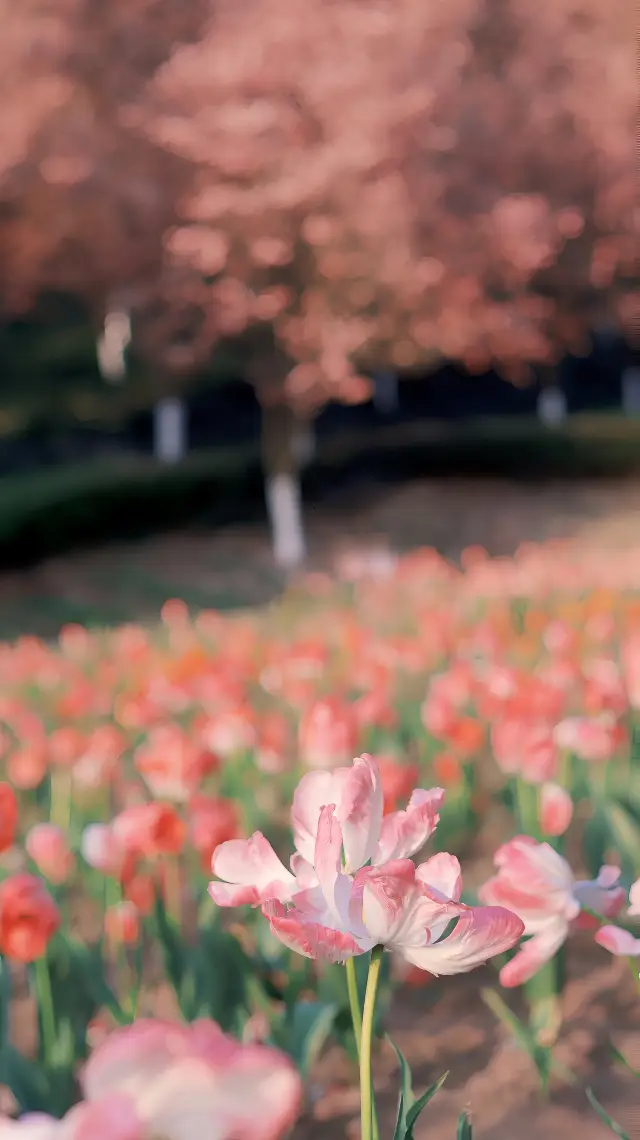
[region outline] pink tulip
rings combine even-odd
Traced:
[[[54,824],[44,822],[34,825],[28,832],[25,839],[25,848],[27,853],[36,865],[41,874],[52,883],[61,884],[68,879],[73,870],[75,862],[74,856],[70,849],[66,835],[62,830]]]
[[[309,773],[301,781],[294,796],[292,816],[297,853],[292,860],[293,874],[289,873],[260,832],[247,841],[232,841],[218,847],[213,856],[213,871],[227,882],[209,884],[210,895],[219,905],[260,904],[272,930],[284,944],[306,956],[340,962],[381,945],[435,975],[466,971],[515,944],[525,928],[521,920],[501,907],[470,908],[460,903],[461,884],[459,862],[452,856],[440,853],[417,868],[408,857],[421,848],[436,827],[443,789],[414,790],[406,810],[382,815],[382,788],[377,763],[369,756],[362,756],[349,769]],[[453,932],[442,938],[452,919],[458,920]]]
[[[568,863],[547,843],[538,843],[529,836],[518,836],[498,849],[494,858],[498,871],[478,892],[483,903],[506,906],[523,920],[525,934],[532,936],[521,948],[515,957],[500,971],[500,982],[509,988],[522,984],[535,974],[543,964],[551,959],[565,941],[573,921],[577,919],[583,906],[612,918],[624,903],[624,890],[616,886],[620,871],[616,867],[604,866],[595,881],[576,881]]]
[[[378,765],[372,757],[366,755],[355,759],[351,767],[307,773],[299,783],[293,797],[292,820],[296,853],[291,860],[292,874],[285,868],[263,835],[257,831],[249,840],[233,840],[218,846],[213,855],[212,870],[224,883],[210,883],[209,892],[214,901],[220,906],[254,905],[274,899],[286,903],[296,890],[317,886],[317,875],[314,869],[318,824],[322,807],[334,803],[337,822],[341,827],[347,871],[354,874],[370,860],[375,866],[390,859],[407,858],[420,849],[432,834],[439,820],[438,810],[444,797],[444,789],[416,790],[411,796],[407,809],[383,815],[383,791]]]
[[[83,833],[81,841],[81,853],[86,863],[90,866],[106,875],[116,876],[120,873],[126,854],[124,845],[116,835],[111,825],[98,823],[87,826]]]
[[[142,1019],[110,1034],[91,1056],[81,1073],[80,1082],[87,1105],[101,1108],[107,1119],[115,1098],[120,1098],[124,1123],[124,1098],[129,1102],[128,1120],[132,1128],[136,1119],[141,1122],[140,1140],[160,1137],[164,1140],[193,1140],[202,1137],[211,1140],[278,1140],[293,1123],[298,1113],[301,1094],[300,1078],[290,1060],[277,1050],[261,1045],[244,1046],[224,1034],[215,1022],[204,1019],[187,1026],[159,1020]],[[118,1136],[113,1140],[139,1140],[136,1134]],[[80,1132],[72,1140],[86,1140]],[[91,1140],[101,1134],[91,1133]]]
[[[554,783],[545,783],[540,790],[540,828],[543,835],[554,837],[564,834],[571,822],[573,814],[573,802],[569,793],[559,785]]]
[[[455,857],[442,852],[417,867],[408,858],[361,869],[353,880],[340,871],[341,833],[331,805],[323,810],[318,837],[317,867],[321,890],[297,893],[289,908],[275,901],[262,907],[274,934],[290,948],[308,957],[342,961],[381,945],[409,963],[436,976],[466,972],[513,946],[524,931],[524,925],[515,915],[501,907],[468,907],[459,902],[461,887],[460,867]],[[453,931],[443,938],[452,919],[458,919]]]
[[[615,956],[632,957],[640,957],[640,938],[636,938],[632,933],[622,928],[611,925],[605,925],[595,934],[595,941]]]
[[[569,717],[557,724],[554,731],[554,740],[559,748],[574,753],[586,762],[603,762],[611,759],[618,744],[619,728],[614,716],[606,713],[594,718],[582,717]]]

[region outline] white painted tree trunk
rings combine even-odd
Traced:
[[[640,368],[636,367],[627,367],[622,374],[622,408],[625,414],[631,416],[636,416],[640,415]]]
[[[187,409],[184,401],[176,398],[166,398],[157,402],[153,410],[153,450],[155,458],[163,464],[175,464],[184,458],[187,450]]]
[[[302,468],[308,466],[315,456],[317,444],[315,429],[313,423],[309,421],[301,421],[297,427],[294,442],[294,453],[299,463]]]
[[[399,405],[399,398],[398,375],[393,372],[381,372],[374,375],[373,405],[382,415],[391,415],[397,412]]]
[[[100,373],[104,380],[112,384],[120,383],[126,376],[126,350],[130,343],[132,335],[130,313],[123,309],[114,309],[106,313],[103,328],[97,339],[96,346],[97,361]]]
[[[265,482],[266,499],[272,537],[272,545],[274,558],[278,566],[285,570],[293,570],[303,562],[306,554],[306,547],[302,515],[300,481],[296,474],[266,475]]]
[[[568,413],[566,397],[562,389],[556,386],[550,386],[542,389],[537,400],[537,416],[547,427],[556,428],[565,423]]]
[[[271,533],[273,556],[277,566],[286,571],[293,571],[302,564],[306,555],[306,546],[303,522],[300,475],[303,458],[301,444],[306,433],[307,423],[299,418],[286,403],[278,403],[262,407],[262,457],[265,485],[265,496]]]

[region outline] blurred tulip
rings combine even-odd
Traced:
[[[0,852],[7,850],[13,846],[15,838],[18,819],[18,806],[15,793],[11,785],[5,782],[0,782]]]
[[[203,1019],[188,1025],[142,1019],[128,1027],[114,1031],[95,1051],[80,1073],[80,1084],[87,1104],[101,1107],[107,1117],[114,1097],[126,1096],[143,1127],[141,1136],[146,1140],[156,1137],[167,1140],[279,1140],[296,1120],[301,1100],[301,1081],[290,1059],[277,1050],[261,1045],[242,1045],[224,1034],[215,1022]]]
[[[234,802],[218,797],[199,795],[192,796],[188,806],[188,821],[190,842],[198,853],[203,870],[210,871],[213,852],[223,842],[237,838],[240,834],[240,826],[237,807]]]
[[[128,900],[124,900],[108,907],[104,916],[104,929],[106,937],[112,945],[133,944],[138,942],[140,935],[140,913],[134,903]]]
[[[178,855],[183,849],[187,832],[186,825],[172,804],[153,802],[136,805],[126,809],[115,818],[110,826],[117,843],[128,853],[151,859],[164,855]]]
[[[350,705],[334,696],[317,701],[303,713],[299,728],[299,746],[302,763],[311,768],[330,768],[349,763],[357,749],[358,726],[354,711]]]
[[[10,876],[0,883],[0,952],[10,959],[27,963],[44,956],[49,942],[60,926],[60,915],[56,906],[41,880],[29,873],[19,873]]]
[[[613,917],[624,905],[625,891],[616,884],[620,874],[619,868],[610,866],[602,867],[597,879],[592,881],[576,881],[568,863],[547,843],[538,843],[528,836],[518,836],[498,849],[494,858],[498,873],[483,885],[477,894],[485,904],[505,906],[521,917],[525,925],[525,934],[532,935],[522,946],[516,956],[501,969],[500,978],[502,985],[509,987],[522,985],[553,957],[566,940],[572,923],[577,920],[583,906],[606,917]]]
[[[51,882],[55,884],[60,884],[66,881],[73,871],[75,864],[75,858],[69,846],[67,837],[62,829],[53,824],[44,822],[33,826],[28,832],[25,839],[25,848],[27,853],[36,865],[40,873]]]
[[[570,825],[573,815],[573,802],[569,793],[559,785],[554,783],[544,783],[540,790],[540,828],[543,835],[551,837],[557,837],[563,835]]]

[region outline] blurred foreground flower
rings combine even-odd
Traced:
[[[206,1140],[278,1140],[295,1121],[301,1100],[301,1081],[290,1060],[277,1050],[261,1045],[242,1045],[224,1034],[215,1022],[203,1019],[187,1026],[159,1020],[142,1020],[110,1034],[92,1055],[80,1074],[80,1084],[85,1099],[59,1121],[45,1115],[31,1114],[18,1121],[0,1120],[0,1140]]]

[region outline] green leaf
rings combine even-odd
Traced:
[[[337,1006],[315,1001],[301,1001],[292,1006],[286,1025],[286,1041],[285,1048],[295,1062],[303,1077],[307,1076],[318,1057],[331,1032],[337,1011]]]
[[[630,1140],[629,1135],[611,1118],[603,1107],[598,1101],[590,1088],[587,1088],[586,1093],[589,1102],[600,1118],[608,1127],[613,1134],[623,1140]]]
[[[523,1024],[496,990],[482,989],[481,994],[482,999],[492,1012],[511,1032],[519,1045],[531,1058],[537,1069],[543,1091],[547,1087],[553,1064],[551,1050],[537,1042],[531,1029]]]
[[[597,802],[593,814],[586,820],[584,829],[583,846],[589,871],[592,876],[596,877],[605,860],[607,848],[610,844],[610,836],[607,818],[601,805]]]
[[[623,863],[634,875],[640,870],[640,828],[630,812],[620,802],[611,801],[604,807],[612,838],[622,857]]]
[[[156,924],[167,976],[180,1002],[181,992],[184,977],[185,961],[184,945],[177,924],[168,916],[160,890],[156,894],[154,911]]]
[[[406,1133],[406,1120],[407,1112],[414,1102],[414,1096],[412,1086],[412,1075],[410,1067],[402,1052],[387,1035],[387,1040],[392,1046],[397,1056],[400,1065],[401,1083],[398,1110],[393,1140],[404,1140]]]
[[[0,1051],[3,1049],[8,1039],[10,1020],[11,988],[11,977],[9,965],[4,958],[0,958]]]
[[[412,1075],[410,1067],[406,1059],[400,1050],[388,1036],[387,1038],[397,1055],[400,1067],[401,1084],[398,1111],[393,1140],[413,1140],[413,1128],[424,1108],[440,1089],[448,1075],[448,1071],[434,1084],[427,1089],[417,1100],[412,1087]]]
[[[236,938],[216,925],[210,924],[199,929],[197,951],[193,958],[194,993],[193,998],[194,1005],[193,1016],[206,1016],[216,1020],[225,1031],[229,1031],[235,1023],[237,1011],[246,1004],[246,982],[251,963]],[[183,1001],[186,996],[183,989]]]
[[[611,1044],[611,1053],[613,1058],[620,1063],[630,1072],[636,1077],[640,1077],[640,1070],[635,1069],[631,1064],[615,1046]]]
[[[21,1112],[46,1112],[50,1110],[51,1100],[49,1082],[42,1068],[26,1058],[11,1046],[7,1045],[0,1055],[0,1072],[2,1082],[10,1089],[18,1104]]]
[[[405,1140],[413,1140],[413,1127],[424,1108],[440,1089],[449,1075],[447,1070],[443,1076],[424,1093],[415,1102],[407,1113],[406,1118],[406,1127]]]
[[[456,1140],[473,1140],[472,1126],[470,1118],[466,1111],[463,1111],[458,1120],[456,1136]]]

